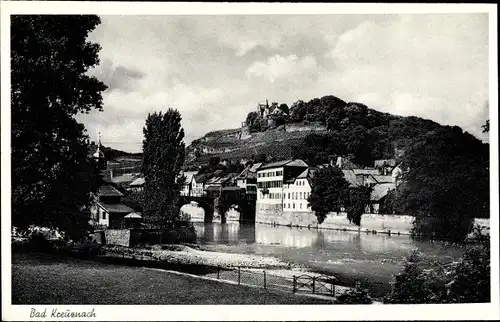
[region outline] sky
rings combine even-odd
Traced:
[[[403,116],[413,115],[433,120],[444,125],[456,125],[487,142],[489,138],[480,130],[488,117],[488,14],[452,14],[388,15],[321,15],[185,16],[101,16],[102,23],[90,34],[88,40],[101,44],[100,64],[89,71],[110,87],[103,93],[104,111],[77,116],[85,125],[93,141],[101,131],[103,145],[130,152],[140,152],[143,138],[142,130],[148,113],[175,108],[181,112],[186,144],[212,130],[238,128],[251,110],[256,110],[257,104],[265,101],[291,104],[298,100],[307,101],[327,95],[334,95],[348,102],[360,102],[373,109]]]

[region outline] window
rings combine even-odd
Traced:
[[[300,209],[302,209],[302,203],[300,203],[299,207],[300,205]]]
[[[299,197],[299,199],[302,199],[302,192],[300,192]]]
[[[106,213],[104,210],[102,213],[102,219],[105,220],[106,220]]]
[[[290,199],[290,193],[288,193],[288,199]]]
[[[293,203],[293,209],[295,209],[295,203]]]

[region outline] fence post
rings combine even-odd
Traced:
[[[315,284],[316,278],[314,275],[312,278],[312,293],[315,294]]]
[[[240,268],[238,265],[238,285],[240,285],[240,279],[241,277]]]
[[[264,288],[266,289],[267,288],[266,281],[266,271],[264,270],[263,272],[264,276],[263,274],[264,280]]]
[[[334,296],[335,296],[335,284],[333,283],[331,283],[331,295]]]
[[[293,275],[293,291],[291,292],[296,293],[296,277],[297,276]]]
[[[217,279],[220,279],[220,267],[218,264],[217,269]]]

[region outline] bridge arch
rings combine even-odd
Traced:
[[[214,198],[207,197],[185,196],[180,196],[179,203],[180,201],[181,208],[183,204],[184,205],[191,203],[193,201],[197,203],[199,207],[201,207],[204,211],[204,222],[206,223],[210,223],[213,221],[214,213]]]

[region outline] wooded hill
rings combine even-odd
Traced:
[[[312,165],[325,163],[337,156],[350,156],[353,162],[370,167],[376,159],[398,158],[414,144],[423,139],[433,131],[440,135],[447,133],[465,144],[462,148],[480,157],[488,157],[489,144],[483,142],[456,126],[444,126],[430,120],[412,116],[404,117],[376,111],[361,103],[348,103],[334,96],[330,95],[308,101],[298,101],[292,104],[289,115],[285,117],[285,125],[270,129],[254,112],[250,112],[247,121],[248,128],[253,129],[249,137],[235,135],[236,130],[228,131],[211,132],[210,135],[194,141],[188,148],[188,160],[190,164],[206,163],[211,156],[217,156],[223,160],[253,159],[264,153],[268,159],[275,160],[291,158],[300,158]],[[210,153],[203,153],[202,146],[215,149]],[[257,132],[251,122],[260,122]]]

